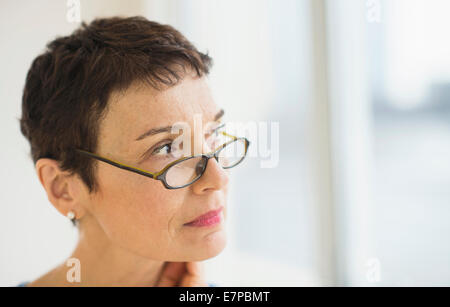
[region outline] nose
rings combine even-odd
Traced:
[[[212,191],[220,190],[227,186],[229,181],[229,177],[226,170],[222,168],[214,158],[210,158],[208,162],[205,170],[201,178],[192,184],[192,188],[195,194],[201,194],[206,193]]]
[[[199,180],[192,184],[193,191],[197,194],[201,194],[209,191],[213,191],[220,190],[227,186],[229,181],[229,177],[227,171],[221,167],[214,157],[213,157],[208,160],[205,171]],[[210,148],[208,146],[204,146],[205,152],[210,152]]]

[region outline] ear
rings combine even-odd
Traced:
[[[52,159],[42,158],[37,161],[35,166],[38,177],[47,194],[48,198],[51,203],[62,215],[66,216],[71,210],[75,215],[75,219],[80,219],[85,213],[84,207],[82,205],[83,191],[80,187],[80,181],[75,175],[71,175],[69,172],[61,170],[57,161]]]

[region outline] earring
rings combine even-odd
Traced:
[[[75,213],[73,211],[69,211],[67,214],[67,218],[71,220],[73,220],[75,217]]]

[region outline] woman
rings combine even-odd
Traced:
[[[149,21],[142,17],[97,19],[88,25],[84,24],[70,36],[60,37],[49,43],[45,52],[35,59],[27,75],[22,104],[21,131],[31,144],[31,154],[38,177],[52,205],[63,215],[72,220],[79,230],[79,242],[68,260],[78,266],[68,267],[67,260],[28,286],[63,286],[67,285],[96,286],[205,286],[201,261],[218,255],[226,245],[225,221],[227,214],[226,200],[228,183],[228,169],[240,163],[247,153],[249,141],[226,133],[221,122],[223,111],[214,104],[206,79],[212,62],[209,56],[200,52],[177,31],[169,26]]]

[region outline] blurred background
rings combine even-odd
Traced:
[[[50,205],[29,158],[29,145],[20,133],[18,121],[25,76],[32,61],[44,48],[46,43],[59,35],[66,35],[79,26],[78,7],[80,20],[89,21],[96,17],[142,15],[151,20],[170,24],[179,30],[202,51],[208,51],[215,63],[210,78],[216,101],[226,110],[226,121],[257,123],[259,140],[254,140],[255,155],[233,171],[229,198],[228,245],[222,254],[206,261],[208,280],[223,286],[450,286],[450,42],[448,38],[450,2],[446,0],[244,0],[194,0],[76,1],[72,0],[18,1],[7,0],[0,3],[0,66],[1,135],[0,208],[0,286],[9,286],[35,279],[69,256],[77,240],[76,229]]]

